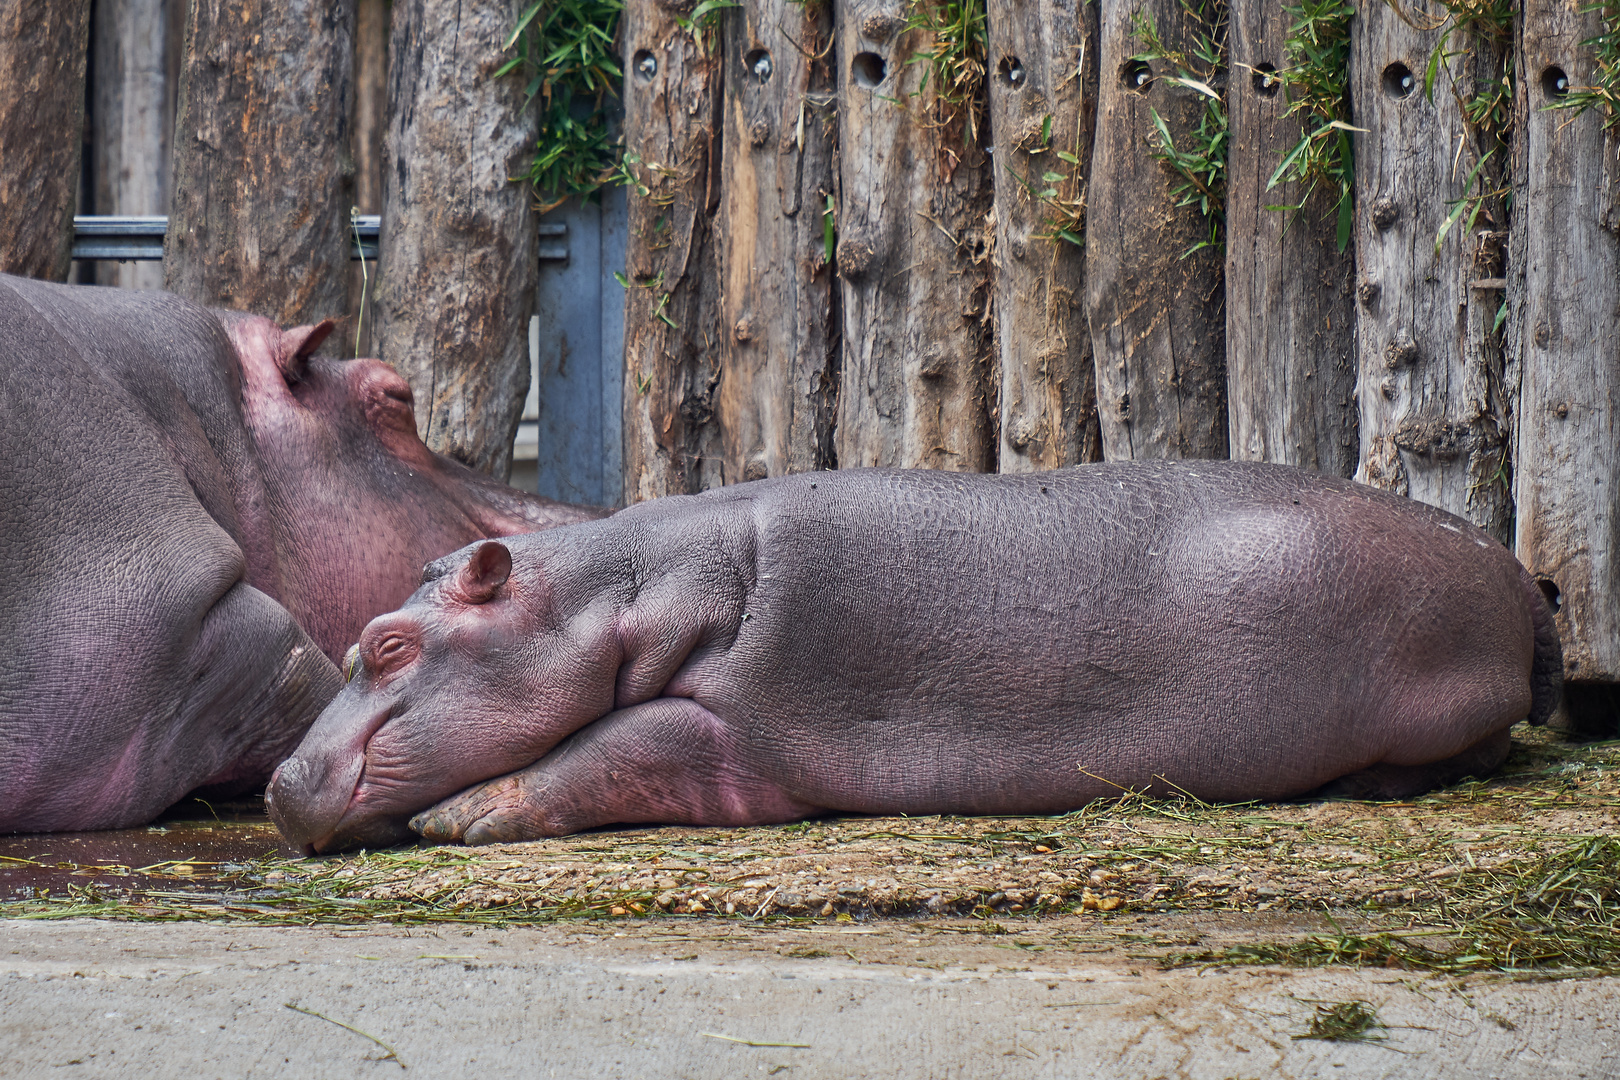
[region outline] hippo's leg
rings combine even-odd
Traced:
[[[603,825],[652,822],[697,825],[767,824],[799,819],[817,812],[817,808],[788,798],[776,785],[751,774],[738,759],[725,724],[695,701],[682,698],[660,698],[611,713],[575,733],[534,765],[473,787],[414,817],[409,826],[429,840],[483,844],[564,835]]]
[[[1452,757],[1424,765],[1406,766],[1380,763],[1330,782],[1307,794],[1304,798],[1403,799],[1424,793],[1435,788],[1452,784],[1468,776],[1485,777],[1497,770],[1507,757],[1511,739],[1507,728],[1485,738]]]

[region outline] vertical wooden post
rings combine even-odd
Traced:
[[[168,83],[168,18],[185,16],[173,0],[96,0],[91,47],[91,109],[94,213],[101,215],[160,215],[168,212],[172,90]],[[162,289],[164,273],[161,262],[101,262],[95,268],[96,284],[143,289]]]
[[[741,8],[728,13],[725,52],[721,222],[717,235],[722,287],[721,353],[724,360],[714,408],[723,446],[723,481],[730,483],[831,465],[838,331],[832,320],[833,273],[824,238],[829,199],[834,188],[833,91],[829,5],[818,0],[796,5],[779,0],[745,0]]]
[[[0,238],[0,272],[63,281],[70,270],[74,212],[79,191],[90,0],[46,0],[36,3],[17,2],[0,5]]]
[[[1164,62],[1142,66],[1129,58],[1145,50],[1132,31],[1131,17],[1137,10],[1151,15],[1165,43],[1182,49],[1191,44],[1193,25],[1177,0],[1100,0],[1100,72],[1097,132],[1089,184],[1086,283],[1088,318],[1097,369],[1098,405],[1104,453],[1109,460],[1156,458],[1224,458],[1228,455],[1223,270],[1220,251],[1208,247],[1183,255],[1210,236],[1210,225],[1196,207],[1177,208],[1169,194],[1170,175],[1150,151],[1155,144],[1150,110],[1156,110],[1183,149],[1204,110],[1202,94],[1161,78],[1175,72]]]
[[[1292,18],[1277,3],[1234,4],[1231,19],[1231,74],[1226,95],[1231,125],[1226,226],[1226,328],[1231,456],[1235,459],[1285,463],[1346,477],[1354,473],[1359,461],[1353,250],[1338,252],[1336,206],[1340,191],[1318,190],[1300,212],[1268,210],[1267,205],[1299,204],[1302,184],[1266,186],[1286,154],[1322,121],[1314,117],[1282,117],[1289,106],[1279,82],[1263,73],[1285,68],[1284,46]]]
[[[624,462],[626,504],[667,494],[699,491],[722,483],[721,460],[713,418],[715,389],[721,377],[719,275],[711,221],[719,205],[723,48],[718,24],[683,30],[673,10],[656,0],[627,0],[624,15],[626,143],[638,184],[629,194],[625,325]]]
[[[1445,72],[1438,75],[1430,102],[1423,89],[1424,72],[1442,31],[1411,26],[1384,3],[1362,5],[1352,31],[1352,94],[1357,126],[1368,130],[1356,136],[1359,397],[1361,417],[1361,464],[1356,478],[1462,515],[1506,541],[1510,538],[1512,512],[1507,417],[1499,339],[1490,332],[1500,305],[1500,211],[1486,211],[1470,233],[1465,219],[1449,230],[1436,253],[1436,236],[1479,157]],[[1452,61],[1464,83],[1456,92],[1472,97],[1471,60]],[[1448,48],[1487,48],[1454,33]]]
[[[1601,108],[1576,116],[1564,111],[1543,111],[1570,89],[1593,84],[1597,76],[1591,50],[1579,43],[1602,32],[1598,18],[1552,0],[1527,0],[1517,67],[1520,138],[1510,269],[1515,303],[1510,315],[1511,351],[1523,364],[1513,465],[1517,554],[1534,574],[1553,581],[1563,597],[1557,619],[1563,646],[1571,720],[1589,727],[1581,713],[1614,688],[1600,685],[1620,681],[1620,378],[1620,307],[1615,299],[1620,266],[1620,137],[1605,128]],[[1612,730],[1615,718],[1610,704],[1606,724]]]
[[[379,278],[375,302],[375,340],[379,356],[397,367],[413,386],[418,424],[427,445],[502,479],[509,475],[511,447],[528,387],[527,331],[538,282],[538,216],[529,184],[511,179],[524,176],[537,138],[538,115],[518,75],[491,78],[505,59],[501,47],[520,13],[516,0],[463,0],[458,4],[397,0],[391,11],[388,122],[385,144]],[[338,234],[346,236],[348,205]]]
[[[993,467],[995,450],[988,373],[988,205],[991,195],[982,155],[969,125],[975,102],[953,106],[941,100],[937,81],[922,86],[928,64],[910,61],[932,44],[926,31],[904,29],[909,8],[900,0],[852,0],[836,7],[841,188],[838,206],[838,260],[843,302],[843,344],[836,448],[839,467],[882,465],[984,472]]]
[[[1091,341],[1084,319],[1084,249],[1055,231],[1059,229],[1083,240],[1080,213],[1090,166],[1097,100],[1097,8],[1084,0],[988,0],[988,84],[996,229],[995,321],[1001,372],[998,471],[1021,472],[1101,459]]]
[[[165,288],[211,306],[254,311],[290,326],[345,314],[349,253],[347,234],[353,180],[348,141],[355,0],[279,2],[252,0],[230,5],[192,0],[186,29],[173,164],[173,193],[164,259]]]

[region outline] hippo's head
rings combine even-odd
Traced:
[[[520,493],[428,449],[417,433],[410,385],[388,365],[373,359],[338,361],[312,355],[333,327],[330,322],[284,330],[270,320],[220,312],[241,367],[243,409],[262,492],[261,505],[243,507],[240,523],[250,582],[277,598],[335,663],[371,617],[397,607],[415,588],[425,563],[478,539],[530,531],[603,515],[603,511],[557,503]]]
[[[344,687],[316,722],[296,752],[279,767],[266,793],[271,816],[288,840],[312,852],[396,843],[410,836],[410,816],[473,784],[531,764],[567,736],[613,708],[615,678],[622,656],[612,598],[588,595],[548,577],[535,560],[526,559],[516,574],[507,545],[489,540],[429,565],[422,586],[400,610],[373,619],[343,661]]]

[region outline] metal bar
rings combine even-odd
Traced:
[[[160,261],[163,255],[162,239],[166,234],[167,220],[166,216],[75,216],[75,236],[72,257],[77,260]],[[356,243],[350,258],[372,260],[378,259],[380,224],[379,215],[360,215],[355,218],[351,231]],[[562,239],[562,243],[544,243],[540,245],[539,258],[543,261],[567,261],[567,224],[547,222],[540,225],[538,231],[542,241]]]

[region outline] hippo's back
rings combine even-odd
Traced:
[[[788,478],[715,498],[745,501],[756,523],[755,581],[739,636],[724,659],[682,685],[709,686],[709,707],[750,730],[769,753],[778,731],[822,743],[793,757],[841,791],[904,793],[879,807],[853,801],[840,808],[918,811],[945,805],[996,809],[998,777],[1019,777],[1027,804],[1044,787],[1055,810],[1104,792],[1074,781],[1089,772],[1130,788],[1184,786],[1210,799],[1307,790],[1358,767],[1472,744],[1491,710],[1528,712],[1534,624],[1517,561],[1488,535],[1449,514],[1350,482],[1280,466],[1229,462],[1106,463],[1017,477],[869,470]],[[1051,765],[1049,774],[1027,767],[1033,747]]]

